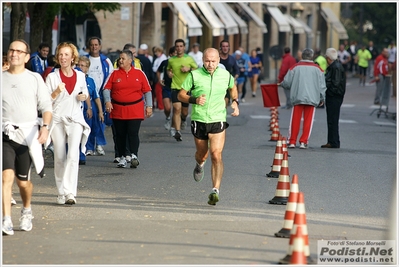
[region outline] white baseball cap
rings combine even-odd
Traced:
[[[140,49],[147,50],[148,49],[148,45],[144,43],[145,44],[142,44],[140,45]]]

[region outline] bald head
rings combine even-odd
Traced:
[[[213,74],[213,73],[216,69],[220,61],[219,52],[217,49],[213,48],[207,48],[203,53],[203,62],[204,66],[211,75]]]

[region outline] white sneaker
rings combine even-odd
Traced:
[[[57,198],[57,204],[62,205],[66,204],[65,203],[65,196],[63,195],[58,195]]]
[[[3,234],[8,235],[14,235],[13,225],[11,220],[6,220],[8,221],[3,221],[2,224],[2,230]]]
[[[16,200],[12,197],[11,198],[11,205],[17,205],[17,204]]]
[[[31,231],[32,227],[33,227],[32,223],[32,219],[34,218],[32,215],[32,211],[26,212],[21,211],[21,218],[19,219],[20,223],[20,230],[25,231]]]
[[[98,155],[105,155],[105,152],[102,146],[98,145],[96,149]]]
[[[127,163],[130,163],[132,159],[132,157],[128,155],[128,156],[125,157]]]
[[[120,157],[116,157],[113,162],[114,163],[119,163],[120,161]]]
[[[296,147],[295,144],[290,144],[289,143],[288,148],[295,148]]]
[[[92,150],[87,150],[85,155],[87,156],[91,156],[94,155],[94,151]]]
[[[127,166],[127,162],[125,158],[125,157],[122,156],[118,164],[117,165],[118,168],[126,168]]]
[[[176,129],[172,127],[170,129],[170,133],[171,137],[174,137],[176,133]]]
[[[300,149],[307,149],[308,148],[308,144],[302,143],[300,143]]]
[[[169,118],[170,119],[166,119],[165,122],[164,126],[166,130],[170,130],[171,126],[171,119]]]
[[[73,194],[71,193],[70,193],[65,197],[66,199],[65,204],[67,204],[71,205],[76,204],[76,200]]]
[[[242,98],[241,101],[243,103],[245,103],[245,98]]]

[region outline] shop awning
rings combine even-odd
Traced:
[[[257,14],[247,5],[243,3],[239,2],[237,3],[250,18],[261,28],[263,33],[267,33],[268,31],[266,25],[263,21],[263,19],[259,18]]]
[[[169,5],[169,6],[178,17],[185,25],[188,29],[188,36],[202,36],[202,25],[200,21],[199,21],[197,17],[188,5],[187,3],[183,2],[173,2],[173,9],[171,5]]]
[[[278,7],[274,6],[267,6],[267,9],[270,15],[271,15],[278,25],[279,31],[282,32],[290,32],[291,30],[289,23],[286,18],[282,13]]]
[[[348,39],[348,35],[346,30],[344,26],[340,21],[336,15],[330,8],[326,7],[322,7],[321,14],[326,21],[329,27],[331,24],[333,28],[338,34],[339,35],[339,39]]]
[[[224,34],[225,25],[222,23],[214,12],[211,6],[206,2],[195,2],[195,4],[200,10],[204,17],[207,22],[207,24],[212,30],[212,36],[223,36]]]
[[[226,9],[234,19],[238,25],[241,34],[248,34],[248,27],[246,22],[242,19],[241,18],[227,3],[220,3],[225,6]]]
[[[297,19],[298,22],[301,23],[304,28],[305,31],[307,35],[307,37],[312,38],[314,37],[313,30],[306,24],[307,23],[301,20],[302,19]]]
[[[305,31],[303,25],[290,15],[288,14],[284,14],[284,15],[286,19],[292,27],[294,35],[295,34],[301,34],[305,33]]]
[[[238,25],[235,20],[230,13],[223,4],[224,3],[218,2],[211,2],[211,5],[218,16],[223,23],[224,23],[227,35],[231,35],[238,34],[239,30]]]

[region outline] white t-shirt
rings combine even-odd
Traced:
[[[98,93],[100,89],[104,79],[104,76],[102,68],[101,59],[100,57],[93,57],[91,56],[89,57],[90,61],[90,67],[88,73],[88,75],[94,80],[96,87]]]
[[[342,63],[340,64],[348,64],[346,63],[345,63],[348,59],[350,56],[349,52],[345,50],[342,51],[342,53],[339,49],[337,52],[339,61]]]
[[[389,53],[388,61],[389,63],[393,63],[395,61],[396,57],[396,46],[394,47],[392,47],[388,49]]]
[[[195,61],[198,66],[198,68],[201,68],[203,65],[203,60],[202,62],[203,54],[201,51],[199,51],[196,53],[195,53],[191,51],[187,54],[192,57]]]

